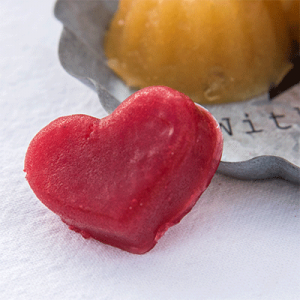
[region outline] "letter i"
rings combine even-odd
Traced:
[[[246,112],[245,115],[245,117],[248,119],[244,119],[243,122],[244,123],[248,123],[251,129],[250,131],[246,131],[247,134],[249,134],[261,132],[263,131],[262,129],[258,130],[256,130],[252,122],[249,118],[249,116]]]

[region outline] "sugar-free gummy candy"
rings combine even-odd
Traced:
[[[169,227],[177,223],[192,209],[199,197],[208,186],[218,166],[222,151],[222,137],[219,126],[210,113],[203,108],[194,104],[187,96],[167,87],[155,86],[140,90],[127,99],[110,115],[101,119],[85,115],[74,115],[58,118],[45,127],[33,138],[26,153],[25,164],[26,179],[39,200],[61,218],[71,229],[81,233],[84,238],[91,237],[102,242],[133,253],[141,254],[150,250]]]
[[[255,0],[120,0],[118,9],[112,20],[105,39],[104,47],[110,68],[124,80],[127,85],[139,88],[152,85],[166,85],[186,94],[194,101],[203,104],[211,104],[246,100],[267,92],[271,86],[277,86],[292,67],[289,58],[291,47],[291,41],[287,20],[296,20],[294,31],[299,35],[299,0],[295,1],[295,5],[291,6],[292,0],[282,0],[286,6],[293,14],[285,15],[281,1]]]

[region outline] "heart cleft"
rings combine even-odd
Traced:
[[[169,227],[177,223],[190,211],[209,184],[221,160],[223,141],[219,125],[208,111],[192,102],[187,96],[170,88],[161,86],[154,86],[140,90],[128,98],[110,115],[101,120],[87,115],[74,115],[58,118],[45,127],[33,138],[26,153],[25,164],[26,179],[39,200],[62,219],[73,230],[78,232],[85,238],[91,237],[102,242],[132,253],[141,254],[148,252]]]

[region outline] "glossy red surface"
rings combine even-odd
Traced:
[[[38,133],[30,143],[25,160],[26,177],[34,193],[47,207],[60,216],[63,221],[68,224],[70,229],[80,232],[85,238],[91,237],[100,241],[133,253],[141,254],[150,250],[169,227],[179,222],[192,208],[200,196],[209,184],[218,166],[222,151],[222,136],[217,122],[204,108],[198,107],[185,95],[166,87],[149,87],[139,91],[128,98],[110,115],[102,119],[98,119],[85,115],[73,115],[56,119]]]

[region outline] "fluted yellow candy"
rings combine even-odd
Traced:
[[[119,7],[111,23],[105,39],[104,47],[108,60],[108,64],[129,86],[138,88],[154,85],[166,85],[187,94],[196,102],[203,104],[210,104],[246,100],[268,91],[270,85],[277,85],[292,67],[288,59],[290,42],[286,20],[283,14],[282,5],[280,1],[255,0],[120,0]]]

